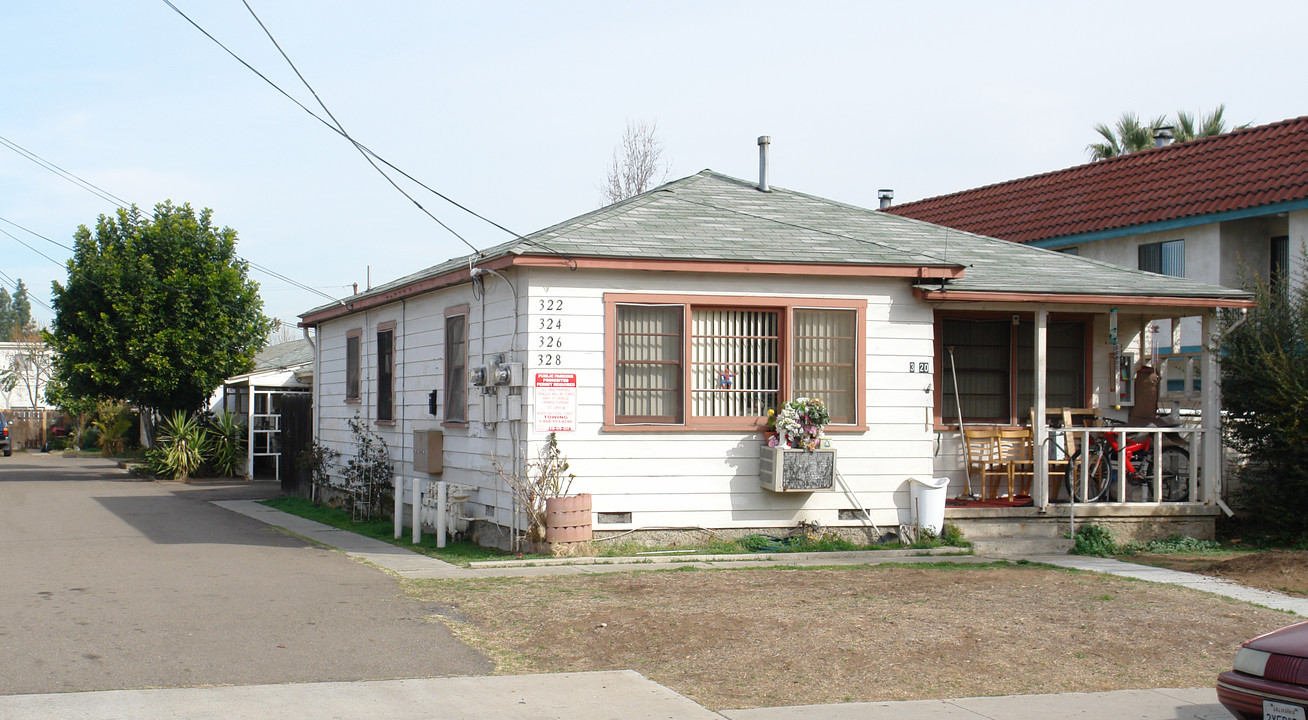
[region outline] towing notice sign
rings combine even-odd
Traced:
[[[536,432],[569,432],[576,430],[577,377],[576,373],[538,372],[534,374],[533,404],[534,408],[533,427]]]

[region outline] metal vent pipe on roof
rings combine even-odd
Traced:
[[[884,210],[891,207],[894,195],[893,189],[880,189],[877,191],[877,195],[879,202],[879,209]]]
[[[770,136],[758,136],[759,156],[759,178],[758,189],[763,192],[770,192],[770,188],[768,182],[768,148],[770,144]]]
[[[1163,126],[1155,128],[1154,139],[1154,144],[1155,148],[1164,147],[1169,145],[1173,142],[1174,136],[1174,128],[1171,126]]]

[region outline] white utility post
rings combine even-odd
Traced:
[[[405,482],[403,476],[396,474],[393,479],[394,485],[393,493],[394,505],[393,511],[394,531],[394,539],[399,540],[403,534],[403,513]]]
[[[413,503],[412,516],[412,541],[414,545],[418,545],[421,540],[421,512],[423,495],[423,491],[420,479],[416,477],[412,479],[412,491],[411,498]]]
[[[1201,497],[1205,503],[1219,500],[1218,490],[1221,486],[1222,466],[1220,423],[1221,404],[1219,386],[1219,365],[1215,346],[1216,324],[1216,311],[1209,311],[1202,316],[1202,344],[1201,399],[1202,427],[1202,450],[1203,490]]]
[[[436,509],[437,515],[435,524],[437,536],[437,548],[444,548],[446,543],[447,529],[447,517],[448,485],[446,481],[437,481],[436,491],[437,495]]]
[[[1047,430],[1047,335],[1048,311],[1041,306],[1035,311],[1034,346],[1035,351],[1034,414],[1032,421],[1032,433],[1034,472],[1032,494],[1034,507],[1045,509],[1049,503],[1048,492],[1049,472],[1046,444]]]

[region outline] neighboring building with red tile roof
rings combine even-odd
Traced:
[[[1070,252],[1106,262],[1232,287],[1244,286],[1252,273],[1264,279],[1275,275],[1299,284],[1304,278],[1303,258],[1299,250],[1308,240],[1308,115],[1184,143],[1178,143],[1047,173],[889,207],[885,212],[1021,243]],[[1187,331],[1183,346],[1197,344],[1198,338]]]

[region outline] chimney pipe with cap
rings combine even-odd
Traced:
[[[770,192],[770,188],[768,182],[768,147],[770,144],[770,136],[758,136],[759,156],[759,178],[758,189],[763,192]]]
[[[894,195],[893,189],[879,189],[877,195],[879,202],[879,209],[884,210],[891,207]]]
[[[1174,137],[1174,128],[1171,126],[1161,126],[1155,129],[1154,138],[1155,148],[1164,147],[1172,144]]]

